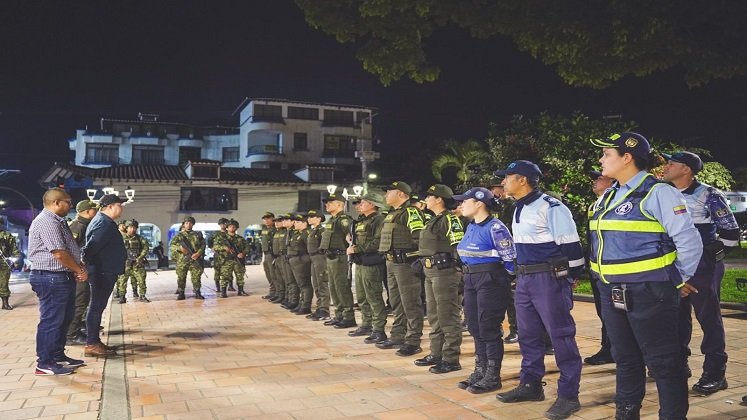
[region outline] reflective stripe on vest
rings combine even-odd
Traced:
[[[641,232],[662,233],[666,233],[666,231],[662,225],[657,221],[646,221],[624,220],[589,220],[589,229],[594,230],[624,231],[631,232]]]

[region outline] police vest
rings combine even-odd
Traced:
[[[462,239],[457,246],[457,251],[462,261],[466,264],[470,265],[499,262],[503,262],[500,254],[493,240],[492,233],[493,225],[498,223],[498,219],[492,217],[489,221],[480,224],[476,223],[471,223],[468,227]],[[510,246],[510,243],[505,245]]]
[[[351,221],[350,217],[346,214],[340,212],[337,216],[333,216],[323,225],[324,229],[322,233],[322,238],[320,244],[319,249],[324,250],[343,250],[347,248],[347,244],[345,240]]]
[[[315,255],[319,253],[320,244],[322,236],[321,230],[322,230],[321,224],[315,228],[310,226],[308,230],[309,234],[307,241],[307,252],[310,254]]]
[[[307,254],[307,248],[306,239],[308,236],[308,230],[304,230],[302,231],[294,231],[293,235],[289,238],[288,253],[289,256],[296,256],[303,255]]]
[[[273,233],[274,233],[274,229],[267,228],[263,228],[260,233],[260,241],[261,251],[264,253],[271,252],[271,244]]]
[[[464,229],[460,219],[458,217],[447,212],[444,212],[432,218],[421,232],[419,240],[419,255],[425,257],[432,256],[438,253],[451,253],[455,245],[461,241],[464,235]]]
[[[417,249],[417,245],[412,238],[412,231],[418,230],[422,230],[424,226],[423,219],[419,210],[412,206],[408,206],[392,210],[385,218],[383,223],[379,248],[379,252],[384,253],[393,250],[412,250]]]
[[[280,253],[284,248],[285,244],[285,240],[287,233],[287,228],[281,228],[276,230],[275,234],[273,235],[272,248],[273,252],[275,256],[280,255]]]
[[[623,283],[663,281],[669,281],[668,268],[673,265],[677,255],[674,243],[661,224],[643,210],[643,204],[659,182],[648,173],[636,187],[627,192],[615,207],[610,207],[615,189],[610,190],[598,200],[589,223],[590,235],[590,268],[606,283]]]

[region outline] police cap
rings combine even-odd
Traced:
[[[517,160],[508,165],[508,167],[504,170],[496,170],[493,175],[500,176],[513,175],[517,174],[532,180],[538,180],[542,175],[542,173],[538,166],[532,162],[527,160]]]
[[[183,223],[190,222],[190,223],[195,224],[196,222],[195,218],[191,216],[186,216],[183,220],[182,224]]]
[[[274,213],[268,211],[267,213],[266,211],[262,217],[262,219],[268,219],[266,218],[273,219],[275,217]]]
[[[474,187],[464,193],[460,195],[454,195],[452,198],[457,201],[464,201],[468,199],[475,199],[476,201],[480,201],[487,205],[491,204],[494,200],[494,196],[491,191],[485,188],[481,187]]]
[[[453,198],[453,190],[449,187],[445,185],[441,184],[435,184],[430,186],[426,192],[426,196],[431,196],[440,197],[445,199],[449,199]]]
[[[679,151],[672,154],[660,153],[668,161],[670,161],[684,164],[692,170],[693,174],[697,174],[699,172],[703,169],[703,163],[700,157],[696,154],[691,152],[683,151]]]
[[[595,146],[603,148],[616,148],[622,153],[630,153],[633,157],[646,158],[650,154],[651,150],[650,144],[646,138],[640,134],[633,132],[623,132],[618,134],[614,134],[603,140],[597,139],[590,139],[591,143]]]
[[[316,210],[312,209],[307,212],[307,218],[316,217],[321,218],[321,220],[322,222],[326,220],[326,218],[323,213],[320,212]]]
[[[398,190],[408,195],[412,195],[412,189],[410,185],[404,182],[400,181],[395,181],[390,184],[390,185],[383,187],[384,192],[385,191],[394,190]]]
[[[298,221],[307,222],[307,217],[305,214],[301,213],[297,213],[293,215],[293,221]]]
[[[339,194],[332,193],[326,198],[322,200],[325,204],[326,203],[333,201],[339,201],[344,203],[345,201],[346,203],[346,198]]]
[[[76,211],[79,213],[84,212],[91,209],[96,209],[97,207],[96,203],[90,200],[86,199],[77,203],[76,207]]]

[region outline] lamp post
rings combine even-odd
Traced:
[[[349,211],[348,210],[348,200],[353,198],[360,197],[364,191],[364,187],[360,185],[352,185],[353,194],[350,194],[347,187],[343,187],[341,195],[346,199],[345,204],[345,212]],[[330,195],[335,193],[339,186],[332,184],[326,186],[327,191]]]

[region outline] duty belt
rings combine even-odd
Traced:
[[[504,269],[503,263],[484,263],[482,264],[476,264],[472,265],[464,264],[462,267],[462,272],[467,274],[476,273],[486,272],[500,270]]]
[[[516,270],[517,274],[530,274],[547,272],[551,272],[552,268],[550,264],[546,263],[539,263],[541,264],[518,265]]]

